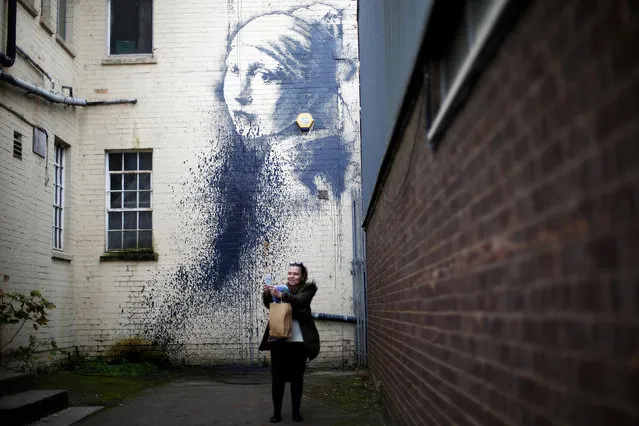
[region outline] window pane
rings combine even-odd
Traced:
[[[122,190],[122,179],[123,175],[121,174],[112,174],[110,178],[110,189],[113,190]]]
[[[140,231],[139,234],[139,241],[138,248],[151,248],[152,246],[152,232],[150,231]]]
[[[124,212],[124,229],[137,229],[137,212]]]
[[[139,170],[152,170],[152,153],[148,152],[141,152],[143,153],[139,153],[140,165]]]
[[[137,235],[137,231],[124,231],[123,234],[123,248],[126,249],[133,249],[137,248],[137,243],[136,239]]]
[[[136,208],[137,206],[137,196],[136,198],[137,193],[135,192],[125,192],[124,195],[124,208]]]
[[[137,170],[137,153],[125,153],[124,156],[124,170]]]
[[[148,191],[143,191],[139,192],[139,199],[140,197],[139,206],[141,208],[150,208],[151,204],[151,193]]]
[[[127,190],[136,190],[137,188],[137,175],[135,174],[128,174],[124,175],[124,189]]]
[[[150,212],[139,212],[139,229],[152,229],[152,213]]]
[[[110,208],[115,209],[123,208],[122,207],[122,192],[111,192],[110,197]]]
[[[120,153],[112,153],[110,154],[109,155],[109,171],[118,171],[122,170],[122,154]]]
[[[67,7],[66,0],[58,0],[58,6],[57,29],[57,35],[64,40],[66,40],[66,25]]]
[[[122,229],[122,212],[112,212],[108,214],[108,229],[111,230],[116,230]]]
[[[120,249],[122,248],[122,232],[120,231],[109,231],[108,234],[108,248],[109,250]]]
[[[143,190],[147,190],[151,188],[150,185],[150,180],[151,176],[150,173],[141,173],[139,176],[139,189]]]

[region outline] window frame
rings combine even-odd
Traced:
[[[53,202],[52,247],[54,251],[64,252],[65,244],[65,222],[66,216],[65,212],[66,206],[66,161],[68,145],[56,138],[54,145],[54,154],[53,159],[54,177],[53,182],[54,200]]]
[[[126,60],[128,58],[153,58],[154,44],[154,0],[149,0],[151,5],[150,16],[150,45],[149,52],[121,53],[115,53],[111,51],[112,29],[112,21],[113,17],[112,8],[113,0],[108,0],[107,5],[107,34],[106,41],[107,57],[116,60],[115,62],[108,62],[105,64],[118,64],[117,60]],[[133,62],[136,63],[147,63],[145,62]],[[152,61],[148,63],[156,63]]]
[[[427,131],[427,140],[431,142],[438,138],[455,112],[455,104],[459,102],[463,94],[465,85],[467,84],[485,46],[489,40],[500,18],[511,0],[490,0],[491,4],[487,8],[483,17],[480,21],[472,21],[470,14],[469,0],[465,0],[464,18],[456,32],[455,37],[460,31],[466,33],[468,43],[465,56],[452,78],[444,75],[443,67],[439,67],[437,76],[431,76],[432,83],[436,83],[441,97],[438,101],[438,107]],[[446,57],[448,51],[441,56]],[[450,80],[448,85],[446,80]]]
[[[110,253],[144,251],[145,252],[153,251],[153,150],[149,149],[141,149],[139,150],[110,150],[105,152],[105,245],[105,253]],[[124,196],[125,192],[132,192],[134,191],[125,189],[124,175],[138,175],[143,174],[149,174],[149,189],[140,190],[140,179],[136,177],[136,207],[125,207],[125,203]],[[110,248],[109,239],[109,233],[115,231],[115,229],[110,229],[110,213],[123,213],[119,231],[122,235],[120,248]],[[124,170],[124,164],[122,166],[120,170],[110,170],[112,158],[111,156],[116,154],[122,154],[122,162],[124,163],[125,154],[136,154],[136,161],[137,165],[135,170]],[[124,248],[124,232],[128,229],[136,232],[136,248]],[[124,219],[124,213],[130,213],[136,211],[136,228],[125,228]],[[140,169],[140,153],[147,153],[151,154],[151,169]],[[140,228],[140,223],[139,212],[150,212],[151,228]],[[115,174],[123,174],[122,188],[114,190],[111,187],[111,176]],[[122,192],[121,208],[115,208],[111,206],[111,192]],[[140,231],[150,231],[150,242],[148,247],[139,247]],[[149,207],[139,207],[139,193],[142,191],[149,193]]]

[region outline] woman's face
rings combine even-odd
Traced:
[[[294,100],[290,89],[288,93],[283,89],[289,80],[281,64],[272,57],[252,46],[239,47],[234,45],[228,55],[226,64],[227,69],[224,81],[224,97],[231,117],[238,133],[245,137],[252,138],[275,134],[293,122],[295,118]]]
[[[295,286],[299,285],[301,278],[301,268],[296,266],[290,266],[288,272],[288,285],[291,286]]]

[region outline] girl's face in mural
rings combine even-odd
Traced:
[[[274,134],[280,131],[294,121],[294,113],[291,107],[294,98],[284,88],[289,79],[283,69],[282,65],[269,55],[252,46],[245,46],[241,48],[234,44],[227,58],[227,69],[224,81],[224,97],[231,117],[238,133],[245,137],[252,138]]]
[[[288,272],[288,285],[291,286],[298,286],[301,280],[301,268],[296,266],[290,266]]]

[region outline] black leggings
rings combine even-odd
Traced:
[[[306,353],[304,343],[300,342],[274,342],[270,344],[271,358],[272,384],[272,397],[274,409],[274,415],[281,416],[281,410],[285,385],[287,381],[291,383],[291,391],[292,411],[294,415],[299,415],[303,385],[303,377],[306,365]]]

